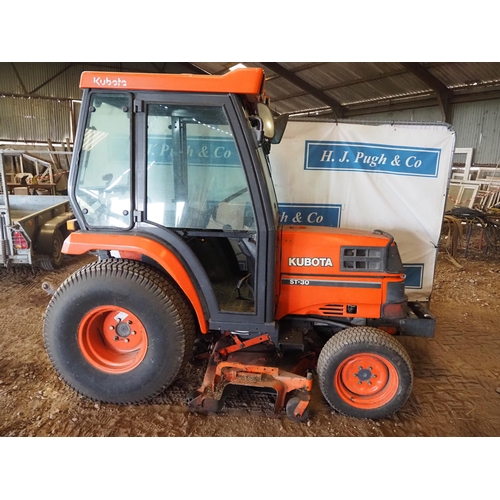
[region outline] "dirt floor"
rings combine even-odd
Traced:
[[[40,287],[45,280],[57,287],[70,273],[94,257],[67,257],[63,268],[54,272],[21,268],[0,271],[0,437],[35,436],[264,436],[325,437],[344,436],[500,436],[500,331],[498,324],[500,309],[500,259],[479,254],[457,259],[464,267],[461,271],[440,252],[431,306],[437,320],[435,339],[400,338],[413,362],[415,378],[413,392],[408,402],[396,415],[380,421],[358,420],[342,416],[331,410],[322,397],[316,384],[309,421],[302,423],[293,422],[284,415],[273,415],[273,398],[268,395],[243,393],[230,399],[221,413],[209,415],[190,413],[184,404],[184,398],[190,389],[196,388],[203,374],[202,366],[190,365],[183,381],[177,383],[152,402],[141,406],[116,406],[95,403],[77,395],[58,378],[45,352],[42,336],[42,316],[50,298]]]

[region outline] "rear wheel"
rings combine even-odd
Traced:
[[[124,260],[106,260],[85,266],[67,279],[59,288],[51,300],[46,312],[44,324],[44,340],[49,357],[62,379],[76,391],[94,400],[118,404],[138,403],[152,398],[171,384],[175,379],[192,353],[195,330],[193,314],[186,300],[178,290],[154,269],[142,263]]]
[[[318,360],[318,374],[321,391],[326,399],[334,409],[349,416],[375,419],[387,417],[401,408],[410,396],[413,382],[413,373],[410,359],[401,344],[387,333],[376,328],[366,327],[348,328],[333,336],[323,347]]]
[[[60,230],[56,230],[53,235],[52,246],[52,251],[50,256],[46,259],[40,260],[40,266],[45,270],[52,271],[58,269],[62,266],[64,258],[64,254],[62,252],[62,248],[64,240],[63,236]]]

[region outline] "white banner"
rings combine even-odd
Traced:
[[[406,292],[410,300],[429,301],[431,295],[438,245],[442,223],[455,141],[455,132],[447,124],[362,123],[289,122],[280,145],[273,145],[270,153],[273,175],[283,224],[305,224],[369,230],[381,229],[393,235],[398,245],[406,273]]]

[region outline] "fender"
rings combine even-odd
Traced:
[[[145,255],[158,263],[175,281],[183,291],[193,307],[202,333],[208,333],[208,325],[200,299],[189,275],[176,255],[162,244],[146,237],[137,235],[109,234],[82,232],[73,232],[65,240],[62,248],[63,253],[74,255],[82,255],[90,251],[99,250],[106,250],[124,252],[130,252]]]
[[[63,228],[63,238],[67,233],[66,229],[66,224],[68,220],[74,217],[73,212],[65,212],[58,215],[47,222],[42,226],[37,238],[35,247],[36,253],[50,255],[54,249],[52,247],[53,243],[54,233],[61,228]]]

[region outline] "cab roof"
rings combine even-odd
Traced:
[[[80,89],[95,89],[99,88],[108,89],[147,90],[163,91],[186,92],[225,93],[245,94],[251,96],[259,96],[263,94],[265,77],[263,68],[240,68],[223,75],[168,74],[156,73],[93,72],[83,72],[80,81]]]

